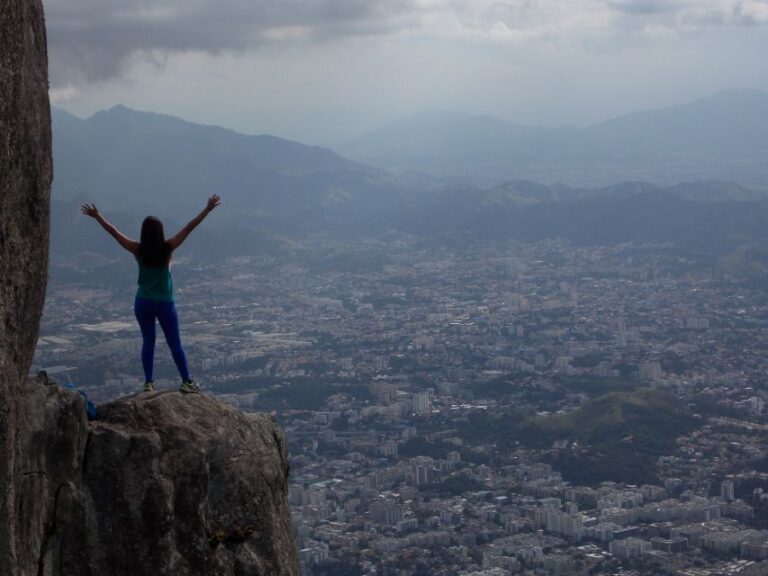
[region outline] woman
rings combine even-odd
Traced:
[[[138,289],[133,307],[143,337],[142,362],[145,377],[144,392],[154,391],[153,367],[155,340],[155,320],[159,321],[182,379],[180,391],[186,393],[200,393],[200,388],[190,377],[186,356],[181,344],[178,319],[174,303],[170,267],[173,252],[182,244],[187,237],[220,203],[220,197],[214,194],[208,200],[205,208],[172,238],[165,240],[162,222],[154,216],[148,216],[142,224],[140,242],[129,239],[103,217],[93,203],[81,205],[82,213],[94,218],[124,248],[135,256],[139,266]]]

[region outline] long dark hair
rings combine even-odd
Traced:
[[[142,224],[140,241],[136,257],[142,265],[149,267],[161,267],[167,265],[170,259],[171,251],[169,243],[165,240],[163,224],[157,217],[151,216],[147,216]]]

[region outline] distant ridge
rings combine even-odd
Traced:
[[[627,242],[638,244],[668,242],[682,247],[719,253],[743,244],[768,242],[768,192],[752,190],[731,182],[715,181],[694,182],[665,187],[643,182],[630,182],[599,188],[573,188],[561,184],[549,186],[519,179],[483,189],[464,184],[448,186],[412,197],[408,205],[400,206],[387,217],[379,219],[382,225],[433,238],[512,238],[522,241],[536,241],[551,238],[562,238],[578,245],[611,245]]]
[[[741,244],[768,241],[768,189],[752,188],[727,179],[693,178],[666,186],[645,178],[620,179],[608,186],[578,186],[519,178],[498,178],[491,186],[473,177],[435,177],[417,169],[398,176],[348,160],[330,149],[310,146],[270,136],[248,136],[218,127],[194,124],[169,116],[135,111],[119,106],[82,120],[61,111],[54,111],[54,156],[56,172],[52,206],[52,247],[55,254],[117,250],[104,242],[97,228],[70,225],[79,218],[78,202],[95,200],[121,228],[135,234],[143,217],[155,211],[171,229],[180,227],[213,191],[223,195],[225,202],[218,217],[191,240],[186,249],[213,258],[265,251],[294,250],[296,238],[316,233],[357,238],[393,229],[434,240],[473,237],[510,238],[525,241],[560,237],[578,244],[599,244],[663,242],[720,252]],[[469,157],[481,147],[480,137],[500,128],[493,119],[469,119],[469,126],[479,126],[464,153]],[[540,130],[528,127],[503,128],[494,135],[495,141]],[[443,112],[424,116],[427,125],[451,117],[460,125],[468,119]],[[763,94],[739,93],[747,110],[754,96],[760,106]],[[718,104],[710,101],[697,104],[708,109]],[[403,149],[419,142],[404,140]],[[455,145],[444,136],[447,149]],[[561,135],[578,129],[563,128]],[[572,161],[575,171],[583,165]],[[611,164],[614,171],[625,164]]]
[[[421,170],[442,175],[472,175],[491,183],[511,178],[523,178],[550,183],[561,182],[576,186],[600,186],[626,180],[641,180],[661,184],[710,179],[733,180],[752,186],[768,186],[768,93],[752,89],[726,91],[687,103],[660,109],[632,113],[584,128],[569,126],[554,128],[519,125],[488,116],[472,116],[454,112],[430,111],[397,121],[353,141],[341,148],[342,153],[356,160],[395,171]]]
[[[327,148],[306,145],[269,135],[248,136],[221,127],[196,124],[171,116],[132,110],[123,106],[117,106],[82,120],[60,110],[53,110],[53,138],[56,173],[53,197],[60,200],[87,199],[130,210],[150,204],[178,207],[197,205],[215,191],[259,218],[288,212],[309,213],[320,219],[324,210],[343,210],[369,195],[376,197],[380,191],[382,174],[377,170],[346,159]]]

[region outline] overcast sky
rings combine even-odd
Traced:
[[[169,113],[198,122],[223,125],[247,133],[270,133],[311,143],[334,144],[376,128],[394,119],[432,108],[498,116],[519,123],[550,125],[570,124],[585,125],[631,111],[676,104],[729,88],[768,88],[768,0],[107,0],[46,0],[52,103],[82,117],[119,103],[138,109]]]

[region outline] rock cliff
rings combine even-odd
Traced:
[[[22,574],[87,576],[230,575],[299,575],[299,566],[287,497],[288,458],[284,435],[273,419],[265,415],[245,414],[209,396],[164,392],[139,394],[99,407],[99,420],[88,424],[82,397],[55,385],[27,382],[21,409],[22,482],[20,488],[18,563]]]
[[[42,0],[3,0],[0,16],[0,576],[241,575],[298,575],[299,565],[287,501],[287,453],[283,433],[273,420],[261,415],[246,415],[207,396],[182,397],[178,392],[142,394],[101,407],[101,420],[88,424],[82,397],[42,381],[25,381],[34,350],[46,290],[49,234],[49,199],[52,170],[46,36]]]
[[[0,10],[0,575],[15,575],[15,544],[17,540],[13,524],[6,519],[16,517],[16,487],[20,480],[17,459],[17,403],[22,380],[25,376],[33,354],[46,285],[49,226],[49,197],[52,174],[50,113],[48,95],[46,37],[41,0],[3,0]]]

